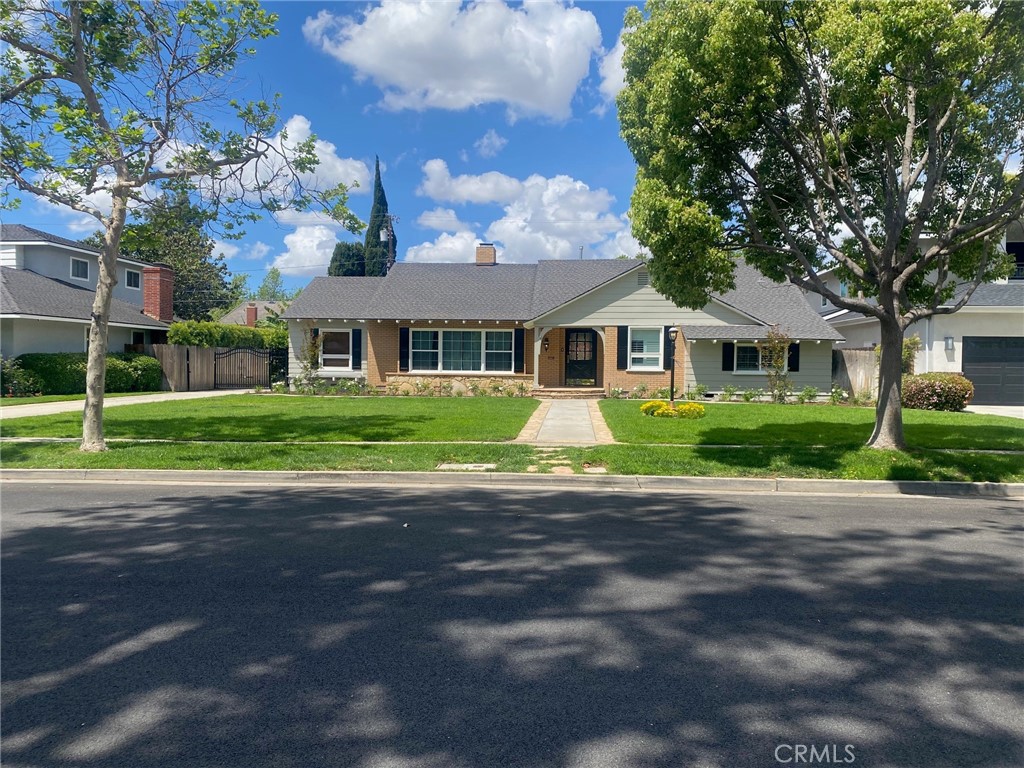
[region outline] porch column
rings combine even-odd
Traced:
[[[542,342],[543,338],[551,329],[551,327],[539,327],[535,326],[534,329],[535,336],[534,341],[534,388],[539,388],[539,361],[542,349]]]

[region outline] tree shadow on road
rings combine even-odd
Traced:
[[[60,519],[49,528],[29,515],[6,516],[3,555],[3,736],[6,763],[46,766],[579,766],[767,766],[781,744],[852,745],[860,765],[1009,766],[1019,754],[1021,657],[1020,526],[1015,504],[995,502],[968,526],[947,519],[881,526],[858,520],[859,500],[837,500],[848,514],[814,533],[805,523],[819,513],[802,500],[779,499],[772,514],[748,512],[719,497],[631,495],[424,489],[420,492],[338,487],[313,489],[174,489],[141,498],[111,487],[108,502],[71,512],[35,505]]]

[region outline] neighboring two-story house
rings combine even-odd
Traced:
[[[768,387],[760,346],[775,325],[793,339],[789,356],[790,377],[798,391],[809,386],[825,394],[831,387],[832,342],[843,338],[806,305],[797,286],[774,283],[744,264],[737,265],[735,290],[715,297],[698,311],[678,307],[651,287],[645,263],[637,260],[556,260],[527,264],[498,264],[493,244],[479,245],[475,264],[396,264],[385,277],[316,277],[282,314],[290,329],[290,376],[299,374],[303,355],[316,352],[319,376],[330,378],[365,378],[370,386],[408,388],[425,379],[435,386],[451,385],[456,392],[499,382],[538,392],[577,387],[597,393],[646,387],[651,394],[668,385],[673,375],[680,391],[702,385],[715,394],[730,386],[742,391]]]
[[[76,241],[56,236],[26,226],[4,224],[0,229],[0,356],[11,358],[30,352],[82,352],[87,350],[90,323],[99,270],[99,251]],[[173,271],[170,267],[121,258],[117,263],[117,281],[111,301],[108,346],[111,352],[123,352],[126,346],[165,342],[168,325],[172,321]]]
[[[1013,222],[1006,232],[1003,247],[1015,259],[1015,270],[1008,279],[979,286],[965,306],[955,313],[935,315],[912,324],[905,333],[905,337],[918,336],[922,343],[915,359],[915,372],[960,372],[973,382],[975,389],[974,404],[1024,405],[1024,227],[1021,222]],[[840,349],[872,348],[880,342],[879,324],[876,319],[833,306],[827,299],[808,290],[806,298],[812,308],[844,336]],[[830,270],[820,273],[830,289],[842,296],[846,295],[846,286]]]

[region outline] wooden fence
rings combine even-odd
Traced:
[[[867,394],[874,396],[877,390],[877,365],[876,354],[873,349],[833,349],[832,370],[832,378],[834,385],[848,392],[851,396]]]

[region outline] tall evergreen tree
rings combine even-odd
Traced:
[[[348,241],[340,241],[335,246],[327,274],[331,276],[363,276],[365,273],[364,247],[361,243]]]
[[[365,276],[386,276],[389,266],[389,254],[397,254],[397,243],[389,215],[387,199],[381,181],[378,156],[375,161],[374,195],[370,218],[365,238],[364,256],[365,264]],[[381,239],[382,230],[390,233],[391,243]]]

